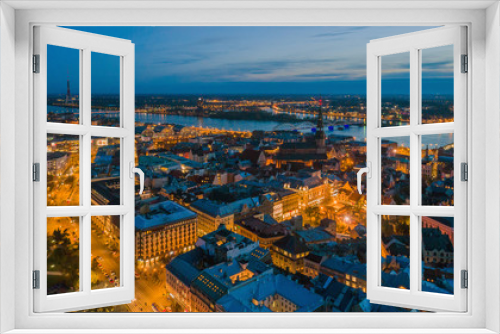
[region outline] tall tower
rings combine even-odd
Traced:
[[[320,98],[319,103],[319,107],[317,123],[317,129],[315,135],[316,144],[318,148],[324,149],[326,145],[326,136],[323,130],[324,125],[323,123],[322,102],[322,98]]]
[[[204,101],[203,97],[200,97],[197,102],[197,111],[199,112],[203,112],[204,108],[203,109],[204,105]]]
[[[67,84],[67,89],[66,100],[66,104],[69,104],[71,101],[70,84],[70,81],[68,77]]]

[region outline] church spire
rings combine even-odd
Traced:
[[[317,125],[318,131],[323,131],[323,120],[322,105],[323,101],[320,95],[319,104],[319,109],[318,114]]]
[[[323,130],[324,125],[323,122],[323,118],[322,105],[323,101],[321,97],[320,98],[318,102],[319,102],[319,106],[317,122],[317,127],[315,135],[316,143],[317,147],[321,150],[325,148],[326,140],[326,136]]]

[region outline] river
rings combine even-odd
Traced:
[[[237,131],[252,131],[256,130],[271,131],[277,126],[287,122],[265,121],[237,120],[231,120],[190,116],[160,114],[144,113],[136,113],[135,118],[136,122],[156,124],[176,124],[184,126],[190,126]],[[341,130],[339,126],[329,127],[325,128],[327,135],[334,134],[334,135],[353,136],[357,140],[363,141],[366,136],[366,126],[350,125],[352,126],[346,126]],[[453,142],[453,134],[440,134],[438,135],[430,135],[422,136],[422,146],[431,145],[431,147],[448,145]],[[77,112],[77,108],[68,108],[52,106],[48,106],[48,111],[57,113],[66,112]],[[393,138],[404,145],[409,145],[409,137]],[[325,123],[334,120],[333,118],[325,118]],[[309,118],[309,122],[314,121]],[[301,124],[297,122],[295,125]]]

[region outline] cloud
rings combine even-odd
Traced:
[[[321,33],[313,35],[312,37],[317,38],[336,38],[340,36],[345,36],[345,35],[354,33],[361,30],[365,29],[367,27],[349,27],[342,31],[336,32]]]

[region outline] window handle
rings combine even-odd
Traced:
[[[371,162],[367,162],[367,167],[361,168],[357,173],[357,187],[359,194],[362,194],[361,186],[362,176],[365,172],[367,174],[367,178],[371,178]]]
[[[145,178],[144,173],[141,169],[134,166],[134,162],[130,162],[130,177],[134,179],[136,172],[139,176],[140,180],[140,187],[139,194],[142,194],[144,189],[144,180]]]

